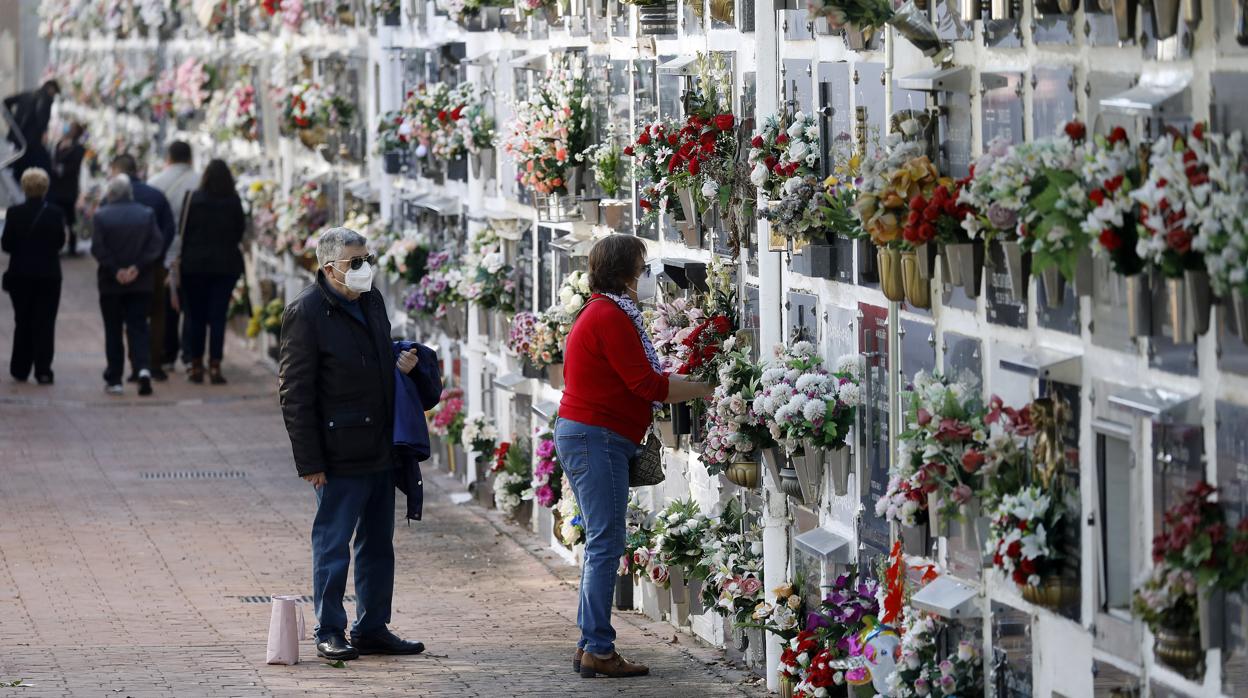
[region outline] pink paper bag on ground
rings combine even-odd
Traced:
[[[286,595],[272,597],[272,609],[268,639],[266,660],[268,664],[278,664],[293,665],[299,663],[299,641],[305,638],[305,626],[302,599],[298,596]]]

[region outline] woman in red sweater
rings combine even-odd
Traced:
[[[645,270],[646,244],[633,236],[615,235],[596,242],[589,255],[589,284],[594,293],[575,321],[565,347],[565,387],[555,431],[556,451],[579,504],[586,533],[585,557],[580,588],[578,623],[582,632],[573,664],[583,677],[591,678],[599,674],[611,677],[647,675],[648,667],[624,660],[613,647],[616,634],[609,620],[619,561],[625,549],[625,520],[629,491],[629,462],[637,453],[652,423],[654,409],[662,404],[710,397],[714,387],[708,383],[686,381],[680,376],[663,374],[637,306],[637,281]]]

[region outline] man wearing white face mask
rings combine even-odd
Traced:
[[[318,279],[285,308],[281,333],[279,396],[298,474],[314,486],[318,504],[312,530],[314,603],[318,622],[316,633],[318,655],[333,660],[352,660],[363,654],[419,654],[425,645],[401,639],[389,631],[394,575],[395,454],[393,448],[396,376],[390,324],[382,295],[372,288],[373,266],[364,237],[341,226],[324,232],[317,243]],[[357,616],[348,639],[343,601],[354,533]],[[419,370],[416,350],[399,353],[397,368],[411,377]]]

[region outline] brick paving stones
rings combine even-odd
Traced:
[[[0,688],[0,696],[194,697],[199,696],[752,696],[765,694],[758,681],[726,663],[722,654],[662,625],[632,614],[617,615],[621,647],[628,656],[651,665],[653,676],[634,680],[583,680],[571,673],[577,573],[527,534],[492,513],[450,503],[453,481],[429,476],[424,522],[396,526],[397,578],[393,629],[428,644],[428,655],[414,658],[364,658],[338,670],[316,660],[310,640],[301,649],[305,662],[293,667],[264,665],[269,606],[240,597],[309,593],[309,535],[315,497],[295,476],[277,405],[273,372],[235,342],[227,348],[227,386],[193,386],[180,377],[156,386],[155,398],[107,397],[102,390],[103,350],[92,262],[68,259],[59,325],[56,386],[16,385],[5,375],[0,385],[0,681],[26,680],[30,688]],[[152,479],[170,471],[239,471],[244,476],[225,479]],[[0,359],[7,362],[12,328],[11,306],[3,299],[0,303]]]

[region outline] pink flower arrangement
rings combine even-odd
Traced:
[[[513,318],[506,343],[507,349],[523,358],[529,354],[537,324],[537,317],[533,312],[523,311],[516,314]]]
[[[553,508],[559,501],[561,492],[562,470],[558,460],[552,431],[548,428],[540,428],[536,434],[536,440],[535,455],[537,462],[533,469],[532,484],[535,499],[540,506],[547,508]]]
[[[454,445],[459,445],[462,440],[462,433],[464,425],[464,402],[462,389],[456,388],[449,388],[443,391],[439,404],[433,413],[430,425],[430,431],[434,434],[445,438]]]

